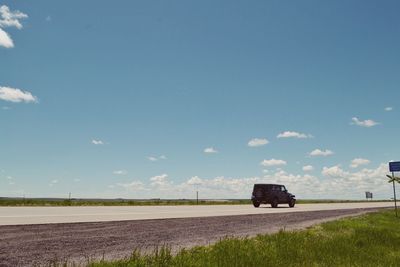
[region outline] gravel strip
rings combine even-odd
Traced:
[[[36,225],[0,226],[0,266],[45,266],[55,262],[75,262],[83,266],[88,259],[113,259],[129,256],[133,250],[138,249],[144,252],[152,251],[156,246],[168,245],[175,251],[183,247],[187,248],[193,246],[210,244],[228,236],[235,237],[254,236],[258,234],[272,233],[284,229],[289,230],[306,228],[314,224],[342,217],[352,216],[379,210],[381,208],[367,208],[363,209],[335,210],[320,211],[268,214],[193,218],[128,221],[85,223],[48,224]]]

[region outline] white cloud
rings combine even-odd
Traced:
[[[51,187],[53,186],[59,182],[57,179],[55,179],[53,180],[49,183],[50,188]]]
[[[212,147],[208,147],[210,148],[205,148],[204,151],[204,153],[218,153],[218,151]]]
[[[8,87],[4,87],[0,86],[0,100],[3,100],[17,103],[22,102],[28,103],[33,102],[38,102],[38,99],[29,92],[20,90],[20,89]]]
[[[113,172],[113,174],[118,175],[126,175],[128,172],[125,170],[117,170]]]
[[[335,153],[330,150],[323,150],[325,151],[318,149],[316,149],[309,153],[310,156],[325,156],[323,157],[329,156],[334,154]]]
[[[361,199],[365,197],[365,191],[369,191],[373,192],[375,197],[381,199],[389,199],[392,193],[391,187],[387,182],[385,175],[387,172],[387,163],[383,163],[375,169],[365,169],[355,172],[344,171],[340,166],[326,167],[322,170],[323,178],[308,174],[299,175],[286,172],[282,170],[269,171],[269,172],[260,177],[243,177],[237,178],[220,176],[213,178],[200,178],[197,176],[191,177],[179,184],[174,184],[168,180],[168,176],[164,174],[150,178],[149,183],[143,183],[138,181],[134,181],[130,183],[118,184],[109,186],[110,188],[123,187],[135,192],[135,197],[149,198],[155,196],[163,198],[191,198],[195,196],[195,185],[197,185],[201,198],[223,198],[227,199],[238,198],[249,198],[252,188],[255,183],[271,183],[284,184],[291,193],[295,194],[297,198],[302,199],[322,198],[327,199]],[[132,197],[132,194],[128,194],[127,197]],[[121,191],[117,195],[121,197]]]
[[[187,184],[192,185],[201,185],[203,182],[203,180],[197,176],[193,176],[195,177],[191,177],[187,182]]]
[[[305,172],[313,171],[314,169],[314,167],[310,165],[305,165],[307,166],[303,166],[302,170]]]
[[[7,27],[15,27],[18,29],[22,29],[23,27],[20,21],[20,19],[24,19],[29,17],[27,15],[17,10],[13,11],[10,10],[8,6],[4,5],[0,7],[0,17],[1,15],[0,23],[0,27],[4,28]]]
[[[52,19],[52,17],[51,16],[47,16],[45,19],[46,22],[50,22]]]
[[[133,181],[129,183],[117,183],[116,185],[124,188],[132,191],[141,190],[145,189],[144,188],[144,184],[142,182],[138,181]],[[116,187],[115,186],[115,185],[110,185],[107,187],[112,188]]]
[[[7,106],[3,106],[2,109],[3,110],[10,110],[11,108]]]
[[[372,127],[378,125],[379,123],[369,119],[367,120],[363,120],[365,121],[360,120],[356,117],[353,117],[352,119],[352,123],[350,124],[359,126],[364,127]]]
[[[251,192],[251,188],[253,184],[258,182],[261,180],[258,178],[227,178],[223,176],[219,176],[211,179],[201,179],[201,183],[198,188],[201,195],[207,198],[229,198],[243,196],[245,195],[247,197]],[[176,186],[176,191],[184,193],[191,192],[194,190],[191,181],[193,181],[193,177],[187,181],[181,184]]]
[[[159,189],[165,190],[169,188],[172,184],[168,179],[168,175],[166,174],[161,174],[163,175],[158,175],[150,178],[149,180],[151,181],[150,185]]]
[[[149,160],[154,162],[159,160],[155,157],[151,156],[150,156],[146,158]]]
[[[385,111],[392,111],[393,109],[393,107],[387,107],[386,106]]]
[[[283,160],[273,159],[269,159],[271,160],[263,160],[260,164],[266,167],[275,166],[282,166],[287,164],[287,162]]]
[[[24,19],[28,17],[27,15],[19,11],[10,11],[9,7],[4,5],[3,5],[1,6],[0,7],[0,46],[7,47],[5,48],[10,48],[14,47],[14,44],[11,38],[8,34],[8,33],[3,30],[3,28],[10,27],[15,27],[18,29],[22,29],[22,25],[20,21],[22,19]]]
[[[378,191],[383,188],[386,188],[386,181],[385,177],[388,171],[387,163],[381,163],[377,169],[363,169],[357,172],[353,172],[345,171],[338,166],[329,167],[324,167],[322,173],[323,175],[334,179],[334,183],[337,187],[338,194],[340,194],[340,189],[345,188],[349,191],[354,190],[361,189]]]
[[[279,134],[278,134],[277,138],[296,138],[301,139],[312,138],[313,136],[309,134],[307,134],[291,131],[286,131]]]
[[[352,160],[350,166],[352,168],[356,168],[360,166],[361,165],[366,165],[370,163],[370,160],[361,158],[356,158]]]
[[[253,138],[255,139],[251,139],[248,143],[248,146],[251,147],[256,147],[263,146],[269,143],[269,141],[267,139],[263,138]]]
[[[98,140],[94,139],[91,141],[92,144],[97,145],[104,145],[104,142],[102,140]]]
[[[74,181],[75,182],[79,182],[82,181],[78,178],[75,178]]]
[[[341,169],[339,165],[335,165],[337,166],[328,167],[324,167],[322,171],[322,173],[324,176],[335,177],[344,177],[348,175],[348,172],[346,172],[342,169]]]
[[[162,155],[158,157],[152,156],[148,156],[147,159],[153,162],[160,160],[165,160],[168,158],[164,155]]]
[[[3,30],[0,27],[0,46],[2,46],[6,48],[13,48],[14,46],[13,40],[11,38],[8,34],[8,33]]]

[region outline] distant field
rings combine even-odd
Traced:
[[[162,205],[239,205],[241,204],[246,205],[250,205],[251,203],[250,199],[203,199],[198,201],[191,199],[175,199],[177,200],[169,199],[67,199],[33,198],[0,198],[0,206],[139,206]],[[366,202],[366,200],[331,200],[327,199],[325,200],[321,199],[309,200],[306,199],[302,200],[301,199],[296,201],[298,204],[321,203],[337,203]],[[372,202],[379,202],[386,201],[388,200],[375,200]]]
[[[168,247],[162,247],[147,255],[141,255],[139,251],[134,251],[131,257],[115,261],[107,261],[89,262],[88,265],[92,267],[125,266],[228,266],[366,266],[399,266],[400,260],[400,232],[398,228],[400,219],[395,217],[392,210],[324,223],[306,230],[289,232],[285,231],[270,235],[260,235],[254,238],[228,238],[210,246],[202,246],[180,251],[174,255]]]

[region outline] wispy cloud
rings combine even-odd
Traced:
[[[356,117],[353,117],[352,119],[352,123],[350,124],[359,126],[364,127],[372,127],[378,125],[379,123],[374,121],[370,119],[365,120],[361,120]]]
[[[23,28],[22,23],[19,21],[28,17],[29,16],[17,10],[15,11],[11,11],[8,6],[4,5],[3,5],[1,6],[0,7],[0,46],[2,46],[6,48],[10,48],[14,47],[14,45],[13,41],[7,32],[6,33],[3,29],[7,27],[14,27],[18,29],[22,29]]]
[[[270,142],[267,139],[263,138],[254,138],[252,139],[248,142],[248,146],[251,147],[257,147],[266,145]]]
[[[55,179],[53,180],[49,183],[50,188],[51,187],[52,187],[58,183],[59,181],[57,179]]]
[[[310,165],[305,165],[307,166],[303,166],[302,169],[304,172],[309,172],[314,170],[314,167]]]
[[[316,149],[309,153],[310,156],[325,156],[323,157],[329,156],[334,154],[334,152],[332,151],[327,149],[327,150]]]
[[[91,141],[92,144],[97,145],[104,145],[104,142],[102,140],[94,139]]]
[[[141,190],[145,189],[144,188],[144,184],[142,182],[138,181],[133,181],[129,183],[117,183],[116,185],[132,191]],[[109,185],[109,188],[113,188],[116,186],[114,185]]]
[[[352,168],[356,168],[362,165],[366,165],[370,163],[370,160],[362,158],[356,158],[352,160],[350,166]]]
[[[260,163],[261,165],[266,167],[277,166],[282,166],[287,164],[287,162],[283,160],[277,159],[273,159],[275,158],[268,160],[264,160]]]
[[[113,174],[118,175],[126,175],[128,172],[125,170],[117,170],[113,172]]]
[[[33,94],[27,91],[22,91],[21,89],[13,88],[5,86],[5,87],[0,86],[0,100],[2,100],[17,103],[21,102],[30,103],[34,103],[38,102],[38,101],[37,97],[32,95]]]
[[[294,138],[301,139],[312,138],[313,136],[309,134],[306,134],[293,131],[286,131],[277,135],[277,138]]]
[[[209,153],[207,154],[214,153],[218,153],[218,152],[215,148],[211,147],[207,148],[205,148],[204,151],[204,153]]]
[[[155,162],[161,160],[165,160],[168,158],[164,155],[160,155],[162,156],[149,156],[146,158],[150,161]]]
[[[392,111],[393,109],[393,107],[385,107],[385,109],[383,110],[388,111]]]

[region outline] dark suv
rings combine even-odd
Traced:
[[[255,184],[253,189],[252,198],[252,202],[254,207],[258,208],[262,204],[271,204],[272,207],[275,208],[280,204],[289,204],[289,207],[294,207],[296,201],[295,196],[288,192],[284,185],[272,184]]]

